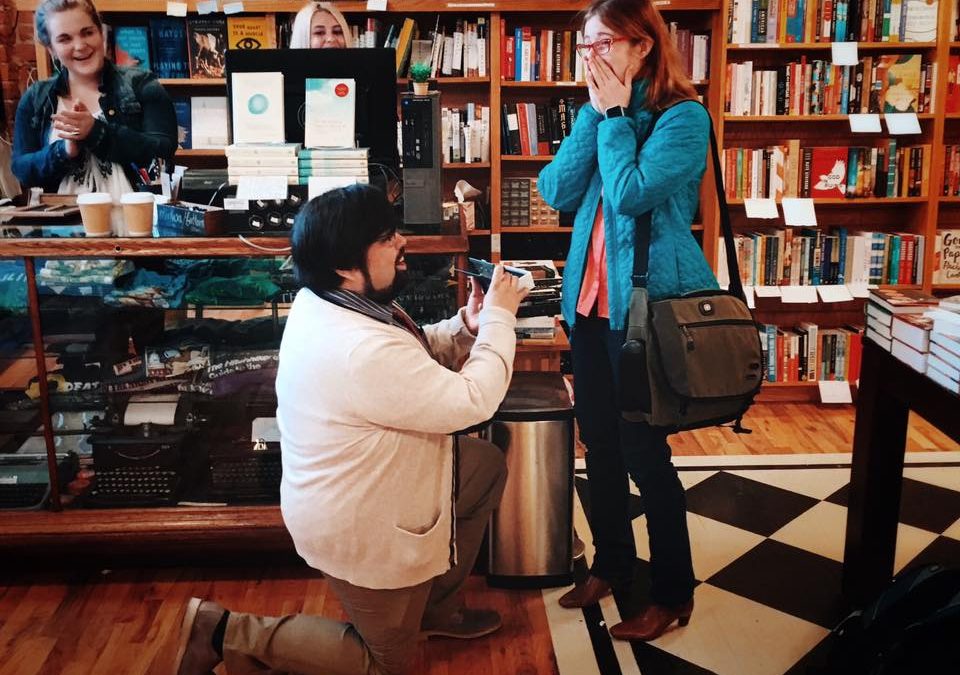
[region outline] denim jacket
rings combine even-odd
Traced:
[[[153,158],[171,159],[177,146],[177,124],[173,104],[163,87],[151,73],[133,68],[118,67],[106,60],[101,76],[100,107],[107,121],[96,119],[90,135],[81,143],[99,158],[120,164],[132,184],[136,184],[130,164],[146,167]],[[63,69],[57,76],[34,84],[22,96],[16,112],[12,170],[25,187],[39,186],[50,192],[56,192],[61,180],[83,159],[83,152],[76,159],[68,156],[64,139],[48,144],[52,115],[57,111],[58,97],[68,95],[68,73]]]
[[[676,104],[662,113],[653,132],[641,145],[654,114],[644,106],[646,81],[635,81],[627,116],[605,119],[588,103],[580,108],[571,134],[563,142],[554,159],[540,173],[537,187],[544,200],[556,210],[577,211],[563,280],[562,307],[564,319],[573,326],[595,217],[602,190],[610,320],[610,329],[625,328],[631,292],[637,217],[650,211],[651,232],[647,289],[652,300],[718,287],[717,281],[690,229],[698,205],[700,184],[706,168],[710,119],[703,107],[695,102]]]

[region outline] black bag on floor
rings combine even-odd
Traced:
[[[832,643],[827,668],[815,671],[822,675],[935,675],[960,672],[960,570],[939,565],[928,565],[911,569],[897,576],[885,591],[865,609],[852,612],[833,630],[828,640]]]

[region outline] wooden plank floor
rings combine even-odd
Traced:
[[[235,610],[274,615],[301,611],[342,619],[342,609],[318,574],[304,567],[271,566],[265,567],[144,569],[91,572],[13,574],[0,572],[0,675],[170,675],[179,614],[188,597],[195,595],[215,599]],[[504,629],[487,638],[469,642],[433,641],[419,645],[415,672],[419,675],[549,675],[557,672],[544,608],[538,591],[500,591],[487,588],[480,577],[471,577],[468,589],[468,604],[495,608],[504,616]],[[755,406],[744,423],[755,430],[751,435],[738,435],[727,429],[711,429],[682,434],[671,438],[676,455],[772,454],[850,451],[854,408],[784,403]],[[956,450],[960,449],[916,416],[911,418],[908,450]]]

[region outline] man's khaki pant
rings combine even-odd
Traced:
[[[425,618],[432,624],[441,623],[460,608],[462,600],[459,592],[474,564],[490,514],[500,501],[506,477],[506,468],[502,451],[486,441],[462,436],[458,456],[459,493],[455,504],[458,563],[444,574],[413,587],[384,590],[367,589],[327,576],[327,580],[347,613],[350,623],[343,623],[321,617],[301,614],[273,618],[231,612],[226,628],[223,653],[229,675],[254,675],[290,673],[302,675],[393,675],[406,672],[415,651],[421,624]]]

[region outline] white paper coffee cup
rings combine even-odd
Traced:
[[[151,237],[153,232],[154,212],[154,194],[147,192],[130,192],[122,195],[120,200],[122,205],[126,234],[131,237]]]
[[[77,203],[80,209],[84,229],[86,237],[104,237],[112,235],[111,214],[113,207],[113,197],[108,193],[94,192],[77,195]]]

